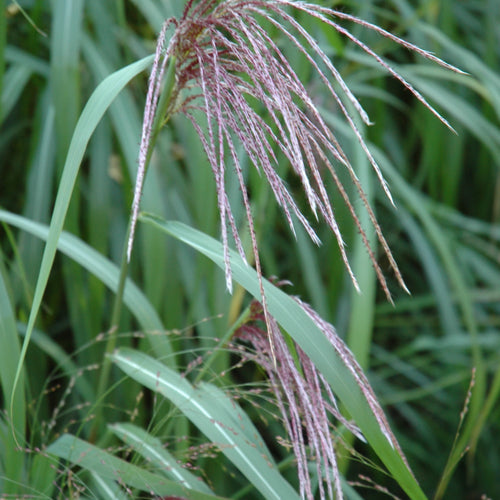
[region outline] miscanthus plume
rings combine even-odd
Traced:
[[[293,233],[295,217],[316,244],[320,239],[278,172],[278,150],[299,179],[314,218],[322,218],[335,236],[346,268],[356,288],[357,280],[351,268],[343,239],[336,218],[336,209],[325,186],[326,175],[332,178],[362,237],[384,292],[391,299],[386,280],[359,220],[358,209],[340,179],[342,169],[355,187],[354,196],[362,200],[362,210],[367,211],[380,245],[400,285],[405,288],[404,282],[349,158],[279,45],[263,26],[272,26],[287,43],[287,49],[294,49],[305,58],[357,138],[386,194],[392,201],[389,189],[376,162],[356,125],[358,119],[370,125],[370,119],[330,59],[317,42],[298,22],[296,14],[309,15],[341,35],[371,57],[404,86],[447,126],[446,120],[400,75],[382,58],[349,31],[344,25],[359,25],[442,66],[458,71],[433,55],[375,25],[342,12],[303,1],[284,0],[188,0],[180,19],[167,19],[159,36],[146,102],[128,251],[130,259],[144,176],[158,128],[175,113],[182,113],[191,121],[200,138],[215,179],[225,260],[227,289],[232,288],[229,248],[231,236],[242,258],[246,258],[226,186],[228,176],[237,175],[251,238],[254,262],[260,280],[262,309],[271,353],[276,375],[289,402],[293,399],[305,409],[285,417],[299,465],[302,494],[312,499],[307,477],[307,464],[301,426],[307,427],[310,445],[323,460],[324,466],[335,470],[335,455],[328,441],[327,413],[333,406],[323,406],[321,394],[328,389],[301,353],[303,372],[309,379],[306,385],[288,371],[292,366],[286,346],[280,339],[278,326],[268,312],[262,282],[262,272],[250,200],[241,163],[241,150],[268,183]],[[333,329],[307,308],[336,348],[346,365],[354,370],[374,413],[380,416],[380,425],[389,440],[395,443],[371,389],[358,366]],[[340,487],[336,478],[333,488],[340,497]],[[332,484],[328,481],[327,492],[332,495]],[[256,335],[255,342],[260,345],[263,341]],[[305,393],[311,383],[315,389]]]
[[[314,499],[313,488],[309,470],[309,462],[315,465],[317,478],[323,478],[318,481],[318,487],[321,498],[329,497],[342,498],[342,491],[334,443],[332,436],[337,421],[360,439],[366,441],[354,423],[346,419],[340,412],[334,395],[327,381],[300,347],[294,343],[292,351],[277,322],[271,317],[271,332],[266,332],[262,327],[264,314],[260,303],[253,301],[247,321],[237,331],[234,337],[247,343],[245,348],[238,347],[236,351],[239,355],[260,365],[266,372],[279,409],[283,417],[284,426],[290,440],[297,462],[300,493],[303,498]],[[382,409],[361,368],[347,347],[336,333],[334,327],[325,321],[307,304],[296,298],[298,303],[321,330],[334,347],[337,354],[348,368],[356,381],[386,438],[404,459],[404,456],[392,432]],[[275,361],[271,355],[270,342],[274,343]]]

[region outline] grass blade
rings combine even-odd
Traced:
[[[0,124],[5,119],[16,104],[20,98],[27,83],[31,75],[31,69],[23,65],[13,65],[4,75],[2,84],[0,104]]]
[[[126,84],[134,77],[149,66],[152,60],[151,55],[121,69],[109,76],[99,85],[90,98],[81,115],[76,127],[69,149],[58,191],[53,214],[41,265],[28,322],[27,330],[14,380],[10,405],[12,412],[13,406],[13,399],[20,376],[27,350],[49,276],[55,256],[58,241],[63,227],[71,196],[82,159],[90,138],[105,112]]]
[[[107,452],[70,434],[65,434],[47,448],[48,453],[63,459],[67,460],[76,466],[82,467],[92,472],[97,473],[100,478],[117,481],[128,486],[159,495],[173,495],[192,500],[213,500],[221,498],[189,489],[160,475],[155,474],[118,458]]]
[[[118,367],[138,382],[169,399],[213,442],[221,446],[221,450],[263,495],[268,499],[298,499],[297,495],[272,462],[271,456],[262,443],[255,445],[255,437],[246,435],[250,431],[241,422],[239,417],[244,414],[235,403],[230,401],[224,393],[213,386],[202,384],[195,388],[184,378],[158,361],[138,351],[122,348],[110,356]]]
[[[96,488],[99,492],[101,500],[128,500],[129,496],[125,493],[115,481],[105,478],[104,478],[95,471],[91,471],[91,475]]]
[[[157,355],[165,359],[167,363],[173,363],[172,349],[166,336],[160,335],[165,329],[158,315],[148,300],[136,285],[128,278],[125,288],[124,302],[135,317],[148,337],[154,348]],[[119,275],[118,267],[92,248],[74,236],[64,232],[62,232],[57,243],[57,248],[63,253],[86,269],[99,279],[111,290],[116,291],[118,285]],[[8,223],[32,234],[45,241],[49,238],[49,228],[42,224],[31,221],[21,216],[0,210],[0,219]]]
[[[6,285],[0,268],[0,346],[0,379],[4,401],[12,401],[16,419],[10,421],[10,430],[5,432],[2,440],[2,433],[0,433],[0,448],[2,452],[2,459],[0,463],[0,473],[4,480],[3,493],[7,494],[17,492],[17,483],[22,480],[24,457],[18,450],[18,443],[25,445],[26,408],[25,399],[24,382],[20,372],[19,378],[20,384],[20,390],[13,394],[13,388],[20,351],[14,312],[12,308]]]
[[[176,481],[190,489],[192,489],[209,494],[213,494],[210,488],[199,478],[179,465],[178,460],[167,451],[159,439],[153,436],[141,428],[129,423],[123,423],[119,424],[111,424],[110,430],[154,466],[161,472],[171,479]]]
[[[381,431],[373,414],[352,375],[337,354],[332,346],[305,311],[290,297],[282,291],[266,281],[264,287],[270,313],[304,350],[328,381],[332,388],[355,421],[374,450],[385,465],[411,499],[424,499],[425,496],[405,462],[404,458],[398,454]],[[223,249],[219,242],[204,234],[179,222],[167,222],[151,215],[145,215],[140,219],[153,225],[197,250],[209,258],[224,270]],[[247,266],[235,252],[231,252],[231,263],[233,278],[258,300],[261,300],[257,276],[254,270]]]

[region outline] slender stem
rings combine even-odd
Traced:
[[[97,399],[99,399],[104,393],[108,384],[109,376],[111,368],[111,361],[108,356],[115,349],[117,340],[116,331],[118,330],[122,307],[125,287],[129,267],[127,257],[127,247],[125,243],[122,254],[119,280],[112,311],[111,320],[111,325],[108,331],[108,339],[106,344],[105,355],[99,379],[97,393]],[[130,221],[129,224],[125,241],[126,242],[128,240],[128,236],[130,232]]]
[[[238,318],[227,331],[224,336],[219,340],[217,347],[213,351],[211,355],[203,365],[203,367],[198,373],[195,379],[194,384],[200,382],[209,369],[213,364],[218,356],[221,352],[221,348],[228,342],[233,335],[235,331],[247,321],[250,315],[250,305],[245,308]]]
[[[124,293],[129,269],[128,252],[128,243],[132,228],[132,216],[129,221],[122,254],[119,279],[112,310],[110,327],[108,331],[108,338],[105,350],[105,355],[98,383],[96,398],[97,402],[103,397],[106,391],[109,381],[111,369],[111,361],[108,355],[115,350],[117,342],[117,337],[116,333],[119,327],[123,303]],[[176,95],[174,91],[175,83],[175,58],[172,58],[169,65],[163,89],[155,115],[152,131],[151,140],[148,147],[144,169],[145,175],[149,166],[152,155],[160,130],[168,121],[171,115],[171,111],[175,104]],[[95,423],[90,437],[95,439],[95,435],[102,419],[102,405],[98,405],[96,412]]]

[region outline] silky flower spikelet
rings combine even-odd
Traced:
[[[145,173],[158,130],[174,113],[182,113],[190,120],[199,137],[215,179],[225,264],[226,286],[231,292],[232,284],[229,246],[231,236],[242,259],[246,262],[245,252],[226,187],[227,178],[233,170],[238,181],[251,239],[253,257],[260,285],[261,307],[254,319],[265,322],[265,330],[249,323],[240,329],[239,336],[253,345],[257,362],[264,366],[275,392],[296,457],[302,497],[313,499],[313,494],[308,467],[308,449],[314,456],[319,481],[320,496],[343,498],[330,425],[332,415],[355,434],[362,438],[356,427],[344,419],[338,410],[330,387],[299,346],[295,347],[300,363],[300,371],[277,323],[268,311],[254,223],[242,160],[242,152],[268,183],[294,234],[294,217],[317,245],[320,241],[313,227],[298,205],[280,173],[278,154],[285,159],[299,180],[312,213],[326,222],[336,238],[342,259],[355,287],[359,288],[350,264],[336,216],[336,207],[332,204],[325,185],[326,175],[331,177],[361,236],[387,299],[391,298],[387,282],[359,218],[358,211],[364,209],[399,284],[406,290],[402,277],[348,156],[276,40],[282,39],[306,61],[357,139],[388,198],[392,201],[388,186],[356,123],[359,119],[369,126],[369,117],[333,63],[318,43],[297,20],[295,13],[306,14],[334,30],[374,60],[407,89],[447,126],[451,127],[426,99],[387,62],[348,30],[343,24],[352,23],[372,31],[402,47],[446,68],[459,71],[433,55],[375,25],[342,12],[303,1],[282,0],[189,0],[180,19],[167,19],[159,36],[147,94],[127,253],[130,260]],[[358,384],[385,437],[404,459],[375,395],[361,369],[332,326],[323,320],[305,302],[298,303],[328,339]],[[343,169],[354,188],[354,194],[341,182]],[[279,37],[271,37],[264,25],[273,27]],[[360,209],[355,207],[355,197],[363,201]]]
[[[309,463],[315,464],[320,498],[343,498],[334,439],[334,421],[338,422],[361,440],[365,440],[359,429],[342,415],[338,408],[335,397],[327,381],[302,349],[293,341],[293,355],[283,333],[274,318],[270,317],[271,333],[267,332],[261,327],[264,317],[262,306],[255,300],[251,306],[248,320],[236,331],[235,338],[246,343],[246,348],[235,347],[235,353],[260,365],[266,372],[279,409],[297,461],[297,469],[301,498],[314,499]],[[337,334],[334,327],[319,316],[307,303],[295,297],[296,301],[322,332],[336,351],[338,356],[351,373],[385,437],[403,460],[407,463],[375,394],[361,368],[348,348]],[[271,354],[271,341],[274,345],[274,360]]]
[[[390,295],[386,280],[361,224],[352,200],[339,178],[337,168],[345,168],[368,214],[382,248],[401,286],[406,289],[400,273],[348,157],[280,48],[262,26],[262,21],[269,23],[304,56],[318,75],[353,131],[376,173],[387,196],[392,200],[388,187],[376,162],[369,150],[344,101],[348,100],[364,122],[370,124],[368,116],[334,65],[318,44],[290,13],[290,9],[311,15],[344,36],[373,58],[408,89],[448,126],[446,120],[402,77],[384,60],[338,23],[346,20],[374,31],[400,45],[446,67],[455,69],[431,54],[374,25],[347,14],[310,3],[290,0],[201,0],[188,2],[181,18],[167,20],[159,37],[146,104],[128,250],[130,259],[143,182],[162,83],[168,61],[174,64],[175,81],[164,121],[175,112],[181,112],[190,119],[201,140],[215,178],[225,260],[227,289],[232,289],[229,243],[229,232],[241,256],[245,260],[243,247],[226,189],[227,165],[232,164],[240,186],[251,238],[254,261],[260,280],[262,275],[255,230],[247,188],[238,150],[240,145],[253,164],[266,179],[293,232],[293,215],[301,223],[313,241],[318,244],[319,238],[278,173],[276,148],[284,155],[301,182],[309,205],[315,216],[321,215],[336,237],[344,264],[356,288],[358,284],[350,265],[333,207],[323,181],[324,171],[329,172],[361,235],[383,289],[390,300]],[[166,30],[173,25],[174,29],[170,41],[166,42]],[[266,110],[266,118],[255,105],[255,101]],[[199,123],[201,113],[206,119],[205,127]],[[265,299],[261,282],[261,291],[266,311]]]

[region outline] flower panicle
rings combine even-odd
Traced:
[[[251,313],[247,321],[235,332],[235,338],[246,343],[248,347],[244,350],[236,348],[237,353],[261,366],[266,372],[279,409],[297,461],[297,468],[302,498],[313,499],[312,482],[309,470],[309,461],[314,462],[318,478],[324,478],[319,484],[320,498],[343,498],[337,457],[332,436],[334,428],[329,415],[365,443],[365,438],[358,427],[342,415],[338,408],[335,397],[327,381],[303,350],[293,341],[293,354],[279,326],[274,318],[270,317],[271,336],[274,347],[274,359],[270,352],[271,341],[267,329],[261,327],[265,319],[262,305],[255,300],[250,307]],[[342,362],[351,373],[376,420],[383,435],[407,464],[406,459],[388,423],[382,408],[361,368],[332,325],[325,321],[306,303],[297,298],[293,298],[327,338]]]
[[[342,259],[355,287],[359,289],[336,218],[336,210],[325,187],[323,167],[329,172],[360,233],[385,294],[391,300],[386,279],[360,221],[354,201],[340,180],[339,168],[346,169],[398,282],[406,290],[403,279],[349,158],[282,51],[261,25],[262,18],[272,24],[307,60],[347,121],[373,168],[386,195],[392,200],[389,188],[375,159],[344,102],[345,97],[364,122],[370,124],[369,117],[332,62],[314,39],[290,13],[290,9],[307,14],[335,30],[371,57],[397,79],[444,123],[451,126],[425,99],[422,95],[383,59],[338,22],[351,22],[371,30],[412,51],[448,69],[460,71],[435,56],[375,25],[339,11],[304,1],[284,0],[189,0],[180,19],[168,19],[160,34],[146,102],[131,225],[127,253],[130,259],[144,176],[155,132],[153,127],[167,62],[175,58],[175,110],[184,114],[192,123],[199,136],[215,178],[225,263],[227,289],[232,289],[229,249],[231,235],[242,258],[246,258],[233,210],[226,190],[227,164],[231,163],[238,179],[252,244],[252,253],[263,291],[261,266],[257,246],[257,239],[239,146],[267,181],[294,235],[294,218],[301,224],[314,242],[319,245],[319,239],[312,226],[295,201],[282,177],[277,150],[283,155],[300,180],[312,213],[323,218],[336,237]],[[173,24],[175,28],[167,45],[166,29]],[[200,124],[200,113],[205,114],[206,126]],[[261,107],[266,110],[267,118],[263,117]]]
[[[319,478],[323,477],[322,469],[331,469],[333,474],[327,474],[325,482],[320,481],[319,487],[321,498],[333,498],[334,489],[336,498],[342,498],[342,494],[336,457],[331,436],[330,424],[328,418],[328,409],[335,411],[336,404],[333,400],[329,406],[325,405],[322,393],[321,380],[314,366],[298,347],[296,348],[300,361],[300,367],[292,356],[280,330],[274,318],[270,317],[270,326],[273,339],[271,344],[267,328],[260,328],[259,322],[265,321],[262,307],[254,307],[259,303],[254,303],[252,318],[236,332],[236,338],[247,342],[254,350],[243,352],[243,356],[253,360],[265,369],[288,435],[296,458],[301,497],[310,500],[314,498],[311,478],[308,467],[309,459],[313,456]],[[274,358],[270,354],[270,347],[274,343]],[[345,420],[338,413],[335,415]],[[346,422],[352,429],[352,424]],[[242,351],[237,351],[241,355]]]
[[[307,61],[336,108],[346,121],[371,165],[388,199],[394,203],[381,170],[356,124],[358,118],[369,126],[369,116],[320,45],[292,15],[294,11],[309,15],[333,29],[367,55],[394,77],[447,126],[452,127],[427,100],[386,61],[339,23],[350,22],[373,31],[399,45],[450,70],[462,72],[432,54],[372,24],[345,13],[305,1],[285,0],[188,0],[180,19],[167,19],[159,36],[146,101],[127,252],[130,261],[144,178],[159,126],[175,112],[181,113],[191,122],[205,152],[215,180],[225,267],[226,287],[232,291],[230,241],[232,237],[241,258],[247,262],[239,228],[226,187],[229,173],[233,169],[238,182],[251,241],[251,252],[259,281],[261,308],[256,318],[265,324],[265,330],[247,323],[238,333],[255,346],[256,358],[267,369],[297,457],[301,496],[313,499],[308,466],[308,449],[314,454],[318,476],[326,479],[319,485],[321,497],[343,497],[328,415],[332,415],[361,438],[360,431],[340,414],[329,386],[303,351],[296,345],[297,357],[292,355],[276,321],[268,310],[255,226],[242,156],[246,156],[269,185],[293,233],[296,219],[316,244],[321,243],[312,225],[299,207],[284,178],[283,158],[299,180],[313,216],[324,220],[336,239],[342,260],[355,287],[359,289],[337,219],[337,208],[332,202],[325,184],[327,176],[332,179],[360,234],[383,290],[390,301],[391,296],[385,276],[359,217],[359,210],[365,210],[378,241],[400,286],[407,291],[403,279],[353,165],[331,127],[280,47],[261,24],[264,19]],[[330,324],[321,319],[308,305],[297,299],[299,304],[329,340],[339,357],[352,374],[386,438],[404,459],[380,406],[362,370]],[[166,68],[170,62],[175,78],[170,99],[165,108],[160,104]],[[353,196],[343,183],[342,170],[355,188]],[[355,195],[361,200],[361,209],[356,206]],[[172,26],[172,34],[167,43],[167,30]]]

